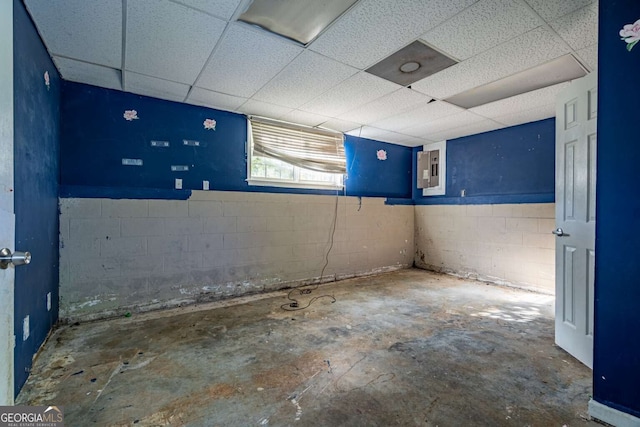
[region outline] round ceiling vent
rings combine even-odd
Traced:
[[[411,61],[405,63],[400,66],[400,70],[404,73],[410,73],[415,71],[419,69],[421,65],[417,62]]]

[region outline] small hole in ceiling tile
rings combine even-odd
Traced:
[[[405,63],[400,66],[400,71],[404,73],[411,73],[419,69],[421,65],[417,62],[411,61]]]

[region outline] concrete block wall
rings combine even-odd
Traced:
[[[539,204],[459,205],[431,205],[415,206],[415,264],[419,267],[493,282],[510,284],[549,293],[555,293],[555,236],[550,233],[555,227],[555,203]]]
[[[60,318],[69,320],[97,318],[123,314],[128,311],[148,310],[284,288],[309,282],[320,277],[329,247],[335,212],[337,212],[334,239],[324,274],[324,278],[342,278],[411,266],[413,262],[414,238],[414,206],[386,206],[383,198],[338,197],[330,196],[235,192],[194,191],[189,200],[129,200],[64,198],[60,200]]]

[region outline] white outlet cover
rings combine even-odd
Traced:
[[[51,309],[51,292],[48,292],[46,296],[46,301],[47,311],[50,311]]]
[[[25,341],[29,338],[30,334],[29,315],[27,315],[23,320],[23,341]]]
[[[208,180],[204,180],[203,183],[203,190],[209,190],[210,188],[210,184]]]
[[[183,180],[179,178],[176,178],[175,181],[175,189],[182,189],[183,187]]]

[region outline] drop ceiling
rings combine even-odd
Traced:
[[[76,0],[24,0],[51,56],[64,79],[168,100],[339,130],[349,134],[409,146],[449,139],[555,116],[555,95],[569,83],[561,83],[466,110],[443,100],[570,54],[589,72],[597,68],[597,0],[360,0],[306,46],[236,20],[249,6],[249,0]],[[418,40],[459,62],[406,88],[366,72],[367,68]]]

